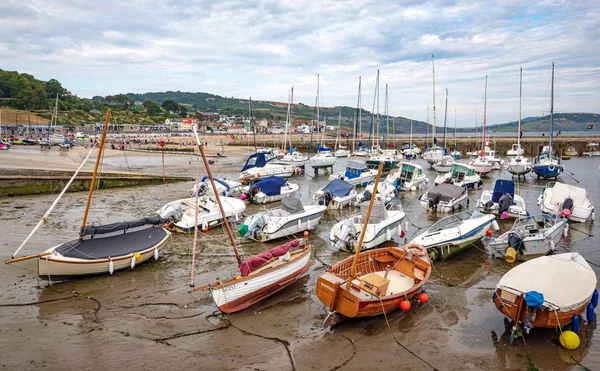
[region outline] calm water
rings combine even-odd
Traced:
[[[314,249],[312,268],[306,278],[280,293],[243,312],[229,317],[236,328],[213,331],[220,323],[209,315],[216,310],[205,291],[189,295],[191,235],[175,235],[159,261],[144,264],[133,271],[57,284],[38,289],[34,261],[0,269],[0,304],[54,299],[69,296],[72,291],[92,296],[102,304],[99,311],[91,300],[79,299],[22,307],[5,307],[1,312],[0,362],[4,367],[24,369],[36,367],[105,369],[109,367],[157,368],[192,367],[204,369],[292,369],[283,344],[266,338],[278,338],[287,341],[297,370],[330,369],[350,359],[343,369],[397,369],[399,361],[407,369],[428,369],[424,363],[396,344],[392,336],[421,358],[441,370],[486,369],[526,369],[530,364],[541,370],[577,369],[568,353],[557,344],[558,334],[552,329],[535,329],[527,338],[527,348],[521,341],[508,345],[504,318],[492,304],[489,290],[511,266],[502,260],[492,259],[480,246],[464,252],[447,261],[435,264],[434,274],[427,286],[431,298],[428,304],[404,313],[398,311],[388,316],[389,329],[383,317],[347,321],[332,330],[319,328],[326,311],[314,294],[316,277],[325,269],[321,262],[331,264],[349,255],[331,250],[327,241],[331,226],[352,211],[328,213],[309,237]],[[192,182],[102,191],[96,193],[91,221],[105,223],[151,214],[168,201],[188,197]],[[3,199],[0,217],[5,232],[0,250],[2,259],[8,258],[53,201],[54,195]],[[48,222],[22,253],[31,255],[68,238],[75,238],[86,195],[78,193],[66,195]],[[218,227],[199,239],[195,280],[199,286],[235,272],[235,265],[222,230]],[[590,262],[600,265],[600,221],[590,225],[573,224],[566,239],[557,248],[557,252],[578,251]],[[560,180],[585,187],[593,204],[600,205],[600,159],[575,158],[564,163],[573,176],[565,176]],[[571,354],[589,369],[596,369],[600,361],[600,333],[594,324],[582,324],[580,348]],[[409,240],[421,228],[428,227],[438,219],[420,207],[416,193],[401,193],[401,201],[410,223],[407,233]],[[128,167],[160,174],[160,159],[130,157],[126,160],[106,159],[113,168]],[[517,186],[531,213],[539,210],[535,201],[546,183],[528,178]],[[328,183],[327,176],[302,175],[291,180],[300,184],[301,198],[308,203],[316,190]],[[196,161],[191,156],[167,157],[167,174],[196,175]],[[246,158],[229,157],[217,160],[212,170],[220,176],[235,176]],[[276,245],[242,242],[242,250],[248,255]],[[151,340],[191,331],[200,333],[168,341],[170,346]],[[491,188],[495,179],[510,179],[509,172],[495,171],[483,182]],[[423,160],[418,160],[432,182],[436,175]],[[251,204],[244,214],[249,215],[264,207]],[[335,164],[335,171],[343,171],[347,158]],[[481,191],[470,193],[472,207]],[[502,222],[500,228],[508,228],[512,223]],[[240,332],[237,328],[266,337]],[[460,286],[449,288],[447,281]]]

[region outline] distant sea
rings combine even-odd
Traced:
[[[600,138],[600,130],[588,130],[584,131],[561,131],[561,136],[591,137]],[[516,132],[491,132],[487,131],[486,135],[489,139],[493,140],[494,137],[516,137]],[[481,132],[457,132],[455,137],[462,138],[481,136]],[[549,132],[523,132],[523,137],[541,137],[543,133],[545,137],[548,136]],[[409,138],[411,134],[401,134],[391,135],[392,137]],[[444,134],[436,131],[436,132],[436,137],[441,140]],[[423,138],[426,134],[413,134],[413,137]],[[446,135],[447,138],[454,138],[454,133],[448,132]],[[431,138],[431,132],[427,135]],[[556,136],[558,132],[555,132],[555,138]]]

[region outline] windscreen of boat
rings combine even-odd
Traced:
[[[401,180],[412,180],[414,175],[414,166],[406,164],[403,164],[402,167],[400,177]]]
[[[477,212],[466,211],[468,212],[464,212],[451,215],[440,220],[433,225],[428,229],[427,233],[437,232],[442,230],[456,227],[463,223],[464,221],[468,220],[477,213],[477,214],[482,215]]]

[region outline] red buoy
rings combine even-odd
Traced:
[[[428,302],[429,301],[429,297],[428,293],[424,292],[421,292],[418,296],[418,300],[422,303],[424,304]]]
[[[571,213],[572,212],[568,209],[563,209],[562,211],[562,215],[563,215],[568,219],[570,217]]]
[[[489,237],[492,236],[493,233],[491,229],[489,229],[486,231],[486,235]]]
[[[410,301],[406,300],[402,300],[400,303],[400,309],[404,310],[402,311],[406,311],[410,310],[411,306],[411,305]]]
[[[404,238],[406,236],[406,232],[403,230],[401,230],[400,235],[401,238]]]

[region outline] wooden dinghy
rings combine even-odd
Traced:
[[[221,312],[230,313],[241,311],[289,286],[298,280],[310,267],[309,259],[311,251],[311,247],[305,239],[297,239],[250,257],[242,261],[229,221],[225,216],[225,211],[202,146],[195,128],[193,130],[206,171],[228,236],[240,270],[241,275],[224,280],[217,279],[214,283],[200,287],[194,287],[189,291],[210,290],[213,301]],[[191,279],[190,286],[194,286],[194,272],[195,250],[197,240],[198,222],[195,227]],[[198,219],[198,212],[196,211],[196,219]],[[309,235],[305,231],[305,236]]]
[[[403,247],[391,247],[360,252],[365,236],[362,232],[357,246],[355,255],[333,265],[318,277],[316,287],[316,292],[318,299],[327,306],[329,314],[323,323],[324,327],[334,325],[337,321],[346,317],[355,318],[380,315],[401,307],[405,310],[410,309],[410,300],[423,290],[423,286],[430,276],[432,267],[426,249],[422,246],[415,244],[410,244]],[[365,231],[371,213],[374,197],[370,202],[365,221],[365,225],[362,230]],[[383,166],[380,165],[375,185],[374,194],[377,187]],[[426,294],[421,299],[425,301]]]
[[[493,302],[499,311],[514,322],[513,334],[518,325],[522,325],[526,333],[534,327],[553,328],[566,325],[571,322],[574,315],[579,315],[590,305],[597,283],[596,275],[585,259],[579,253],[566,253],[536,258],[523,263],[512,269],[503,276],[497,285],[493,297]]]

